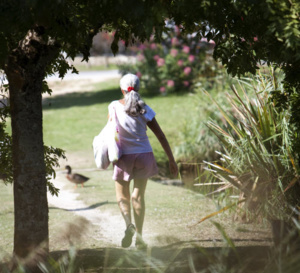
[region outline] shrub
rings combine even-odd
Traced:
[[[206,51],[214,45],[205,41],[199,41],[199,38],[191,36],[183,37],[177,27],[172,27],[174,31],[169,32],[165,36],[163,43],[159,44],[152,42],[142,45],[137,48],[137,61],[135,65],[120,65],[119,68],[122,74],[131,73],[136,74],[141,79],[141,94],[155,95],[171,93],[188,92],[192,92],[194,88],[194,83],[198,81],[198,77],[215,76],[218,70],[215,67],[215,63],[210,54]]]

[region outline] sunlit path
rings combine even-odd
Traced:
[[[60,189],[59,196],[52,196],[48,191],[48,200],[49,206],[54,206],[61,209],[69,211],[77,215],[86,219],[94,225],[97,226],[96,231],[88,234],[96,240],[100,240],[106,242],[110,245],[112,244],[116,246],[120,246],[120,238],[122,238],[123,232],[123,222],[122,218],[118,214],[118,216],[111,215],[99,207],[88,206],[83,202],[77,198],[79,197],[79,193],[77,193],[73,190],[66,189],[66,184],[64,181],[57,179],[51,179],[54,186]]]

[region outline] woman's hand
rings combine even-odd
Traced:
[[[176,162],[174,161],[176,160],[172,160],[170,161],[169,162],[169,168],[170,172],[173,177],[177,177],[178,175],[178,167]]]

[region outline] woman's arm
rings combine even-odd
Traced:
[[[176,163],[171,149],[167,139],[165,135],[159,125],[155,118],[154,118],[149,122],[147,124],[149,128],[150,128],[157,138],[162,146],[165,152],[168,157],[169,161],[169,165],[170,171],[172,175],[177,176],[178,174],[178,167]]]

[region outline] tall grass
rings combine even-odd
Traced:
[[[222,117],[217,108],[216,105],[212,104],[208,96],[204,95],[202,91],[198,91],[195,97],[196,106],[194,109],[190,108],[190,116],[185,120],[184,124],[179,133],[180,137],[180,143],[176,146],[175,151],[176,156],[179,161],[187,163],[199,163],[204,160],[208,161],[212,161],[220,157],[214,152],[221,149],[221,145],[218,140],[218,137],[208,128],[206,123],[208,119],[215,120],[220,120],[222,123]],[[229,109],[230,105],[224,98],[224,92],[219,93],[215,90],[211,90],[211,95],[217,103],[223,105],[224,109]]]
[[[175,148],[175,154],[176,158],[179,163],[182,178],[186,185],[191,188],[204,194],[211,192],[217,187],[211,183],[207,185],[199,187],[195,187],[195,183],[202,183],[207,181],[209,174],[205,171],[203,161],[214,161],[219,159],[220,155],[214,151],[222,151],[222,146],[217,137],[207,126],[207,119],[216,120],[220,121],[219,125],[225,128],[226,124],[225,120],[218,110],[216,105],[211,102],[210,98],[203,93],[203,88],[208,86],[199,82],[194,97],[196,107],[193,108],[189,107],[189,116],[185,121],[179,132],[179,141]],[[224,96],[224,92],[230,90],[230,83],[235,81],[224,74],[219,78],[213,81],[214,84],[207,90],[215,100],[227,110],[230,110],[230,105]],[[210,178],[210,182],[214,182],[211,177]]]
[[[294,207],[300,203],[297,194],[298,187],[295,183],[299,181],[299,171],[294,159],[292,148],[292,131],[289,125],[290,114],[287,110],[278,113],[269,99],[272,91],[283,87],[277,84],[275,76],[272,72],[271,75],[265,76],[260,75],[255,79],[245,79],[239,82],[239,87],[232,86],[232,94],[226,94],[233,110],[229,112],[206,92],[227,122],[227,130],[213,121],[209,121],[208,125],[218,138],[224,151],[219,153],[221,157],[219,162],[206,162],[207,168],[217,179],[225,184],[224,188],[232,187],[239,196],[239,200],[245,200],[247,210],[255,215],[262,215],[270,219],[289,219],[292,213],[290,206]]]

